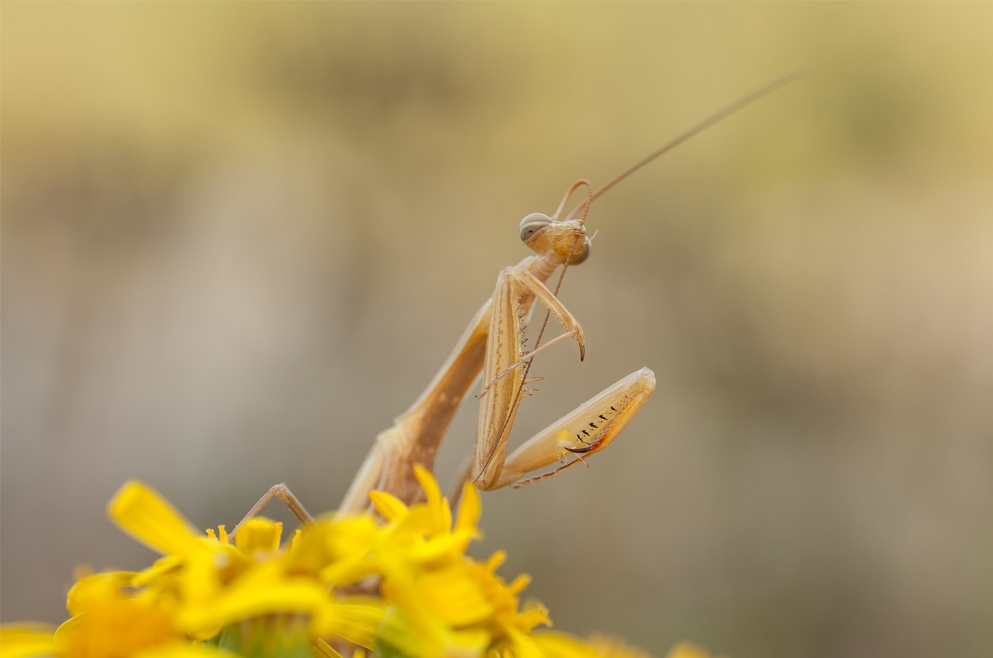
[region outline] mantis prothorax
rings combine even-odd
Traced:
[[[505,447],[522,399],[531,394],[529,372],[534,356],[562,339],[575,339],[582,359],[586,350],[581,326],[556,297],[567,267],[581,263],[589,256],[590,242],[584,222],[591,203],[613,186],[664,153],[762,97],[806,75],[798,70],[769,82],[718,111],[670,141],[594,191],[589,181],[581,180],[570,186],[553,216],[533,212],[520,222],[519,237],[535,254],[500,272],[493,296],[476,313],[443,366],[411,407],[377,436],[371,450],[351,484],[339,508],[339,513],[359,513],[368,508],[370,490],[387,491],[409,505],[422,494],[412,469],[417,463],[431,470],[446,431],[466,392],[482,372],[482,386],[475,447],[452,490],[456,497],[464,481],[471,481],[482,490],[516,487],[553,476],[606,448],[635,416],[655,390],[655,373],[645,367],[623,378],[544,429],[507,456]],[[524,341],[524,321],[537,298],[548,310],[532,351],[526,351]],[[255,515],[274,494],[284,501],[304,524],[313,520],[284,485],[276,485],[253,508],[245,520]],[[553,314],[567,331],[544,345],[539,344],[550,316]],[[561,220],[559,218],[573,192],[585,185],[587,197]],[[560,275],[554,293],[544,284],[561,265]],[[526,475],[559,463],[558,468],[530,478]]]

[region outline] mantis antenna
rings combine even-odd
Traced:
[[[571,211],[564,221],[569,221],[583,208],[617,184],[638,170],[672,149],[749,105],[783,87],[808,75],[806,69],[797,69],[771,81],[743,96],[717,111],[682,133],[616,176],[591,194]],[[557,219],[569,197],[576,186],[573,186],[566,194],[552,218]]]

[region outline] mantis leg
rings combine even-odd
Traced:
[[[274,496],[283,502],[299,521],[306,525],[312,525],[315,521],[284,483],[272,486],[236,526],[229,536],[233,538],[244,524],[256,516]]]
[[[642,368],[615,383],[573,411],[547,427],[517,449],[507,458],[497,479],[488,488],[498,488],[508,485],[514,488],[553,476],[606,448],[638,412],[654,391],[656,383],[654,372],[647,368]],[[527,479],[520,479],[528,473],[557,462],[563,464],[553,471]]]
[[[420,396],[407,411],[395,419],[392,427],[378,434],[372,448],[348,490],[339,508],[341,513],[359,513],[370,507],[368,493],[374,489],[388,491],[408,504],[417,501],[422,494],[412,470],[414,463],[431,469],[438,449],[446,431],[464,396],[483,368],[491,322],[492,299],[486,301],[472,319],[447,360]],[[528,257],[515,267],[526,271],[538,282],[546,279],[555,268],[539,257]],[[526,313],[531,307],[534,295],[524,294],[520,302],[521,311]]]
[[[394,420],[393,426],[378,434],[371,450],[352,483],[338,511],[345,513],[360,513],[370,506],[368,493],[374,489],[388,491],[408,504],[416,501],[421,494],[420,487],[413,475],[412,466],[418,463],[429,469],[433,468],[435,456],[446,431],[464,395],[481,370],[490,321],[491,300],[487,300],[473,318],[448,359],[422,394],[406,412]]]
[[[481,400],[477,431],[473,472],[478,486],[484,489],[496,488],[504,465],[507,438],[514,422],[521,398],[529,392],[523,388],[528,382],[524,381],[524,326],[521,324],[527,312],[521,306],[522,298],[537,298],[566,328],[565,336],[572,336],[579,345],[581,360],[584,355],[584,341],[582,330],[577,321],[546,286],[527,269],[518,266],[504,269],[499,275],[493,298],[483,374],[483,381],[487,382]]]

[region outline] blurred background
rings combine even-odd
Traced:
[[[103,512],[110,495],[129,476],[150,482],[201,527],[235,523],[271,484],[285,481],[313,513],[335,508],[377,433],[416,398],[492,288],[498,270],[527,256],[516,227],[530,211],[551,212],[576,177],[600,184],[672,136],[757,85],[801,65],[813,75],[740,112],[634,176],[595,203],[587,224],[599,233],[588,263],[569,270],[560,296],[586,328],[587,361],[565,346],[536,361],[540,393],[526,401],[515,432],[519,442],[623,375],[647,365],[658,374],[658,391],[619,441],[584,468],[519,491],[485,493],[481,555],[507,548],[502,575],[533,574],[528,593],[546,603],[559,630],[616,634],[657,654],[685,638],[734,657],[989,656],[993,650],[993,184],[993,4],[37,4],[3,3],[2,17],[2,619],[61,621],[74,566],[141,568],[153,555],[114,528]],[[477,403],[468,399],[436,464],[444,487],[473,443]]]

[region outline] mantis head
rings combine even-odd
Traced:
[[[520,226],[520,238],[527,246],[539,255],[563,265],[568,257],[569,265],[581,264],[590,254],[590,240],[587,236],[585,227],[580,220],[557,221],[541,213],[532,213],[522,220]]]

